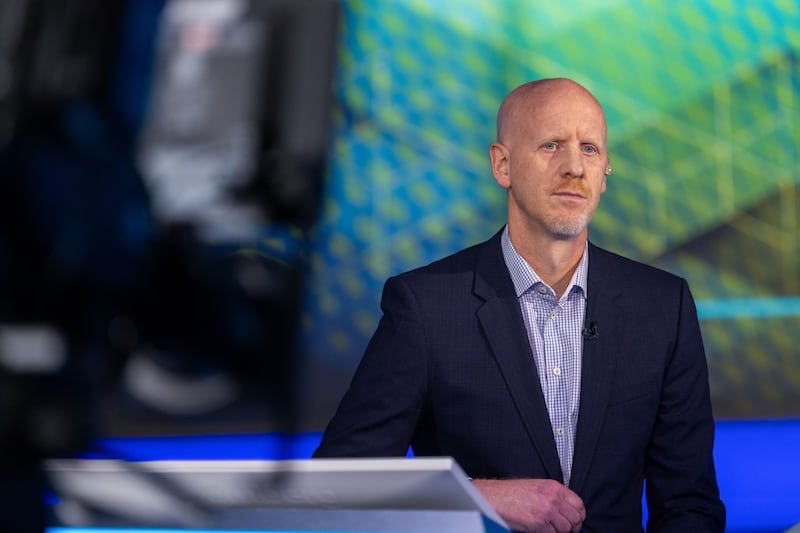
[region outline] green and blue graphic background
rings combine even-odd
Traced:
[[[386,277],[431,261],[491,236],[505,221],[505,196],[492,179],[488,162],[488,145],[494,138],[494,118],[501,99],[513,87],[530,79],[558,76],[573,77],[594,92],[606,108],[613,173],[589,234],[594,243],[687,277],[697,301],[710,367],[716,418],[800,417],[800,241],[798,147],[800,143],[800,5],[794,0],[759,1],[699,0],[684,2],[626,0],[543,2],[528,0],[346,0],[344,7],[335,91],[335,112],[326,197],[318,233],[303,329],[308,357],[322,366],[311,385],[324,400],[315,410],[325,424],[380,317],[379,296]]]

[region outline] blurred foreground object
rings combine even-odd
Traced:
[[[110,392],[124,385],[125,394],[154,410],[173,415],[200,415],[231,402],[246,389],[256,389],[292,423],[298,322],[305,278],[308,237],[317,217],[327,147],[328,115],[339,4],[331,0],[191,0],[112,2],[101,0],[4,0],[0,6],[0,389],[0,530],[5,531],[43,531],[41,459],[82,452],[99,433],[97,413]],[[281,241],[276,247],[255,246],[257,240]],[[154,38],[141,48],[143,33]]]

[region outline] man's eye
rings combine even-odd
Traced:
[[[557,145],[556,143],[552,142],[548,142],[543,145],[543,148],[547,150],[552,150],[556,149]]]
[[[598,152],[597,148],[591,145],[586,145],[583,147],[583,151],[588,154],[593,154]]]

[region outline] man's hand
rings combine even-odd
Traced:
[[[529,533],[578,533],[586,516],[584,504],[578,495],[557,481],[546,479],[515,479],[507,480],[475,479],[474,485],[507,523],[512,530]]]

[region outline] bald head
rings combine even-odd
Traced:
[[[587,238],[587,227],[606,188],[606,178],[610,173],[607,143],[607,124],[602,108],[594,96],[582,86],[567,78],[541,80],[524,84],[513,91],[506,97],[498,113],[498,142],[491,143],[489,151],[494,179],[508,194],[509,234],[516,247],[524,242],[554,243],[568,241],[582,251],[581,244]]]
[[[596,98],[585,88],[579,84],[567,78],[550,78],[528,82],[518,87],[508,94],[501,105],[497,117],[497,141],[508,145],[515,133],[526,127],[531,117],[554,101],[558,99],[591,101],[600,113],[603,114],[602,107]]]

